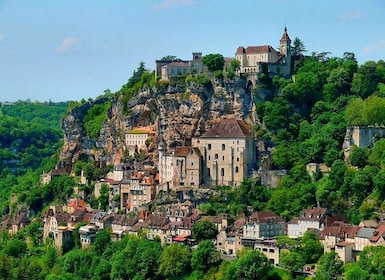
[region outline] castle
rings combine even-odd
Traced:
[[[236,52],[235,57],[240,63],[239,73],[257,74],[263,71],[262,65],[266,65],[268,73],[272,76],[277,75],[286,76],[290,76],[291,72],[291,40],[287,32],[286,25],[283,34],[279,42],[280,46],[280,50],[278,51],[274,49],[271,45],[253,46],[248,46],[246,49],[242,46],[238,47]]]
[[[271,45],[253,46],[249,46],[245,48],[242,46],[238,47],[235,54],[235,58],[240,62],[239,74],[246,73],[251,76],[255,76],[263,71],[263,65],[266,65],[269,75],[273,76],[277,75],[287,77],[291,75],[291,40],[287,32],[286,25],[283,34],[279,42],[280,50],[278,51],[274,49]],[[205,68],[202,62],[202,52],[192,52],[193,60],[155,60],[155,77],[159,77],[163,80],[166,80],[172,77],[182,76],[191,73],[203,73]],[[227,68],[230,62],[233,58],[226,58],[225,68]]]

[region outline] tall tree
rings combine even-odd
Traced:
[[[222,71],[224,66],[225,62],[223,55],[219,54],[209,54],[202,57],[202,63],[207,67],[210,72]]]
[[[265,255],[261,252],[256,250],[249,250],[246,254],[238,258],[232,263],[227,267],[225,274],[225,280],[232,280],[236,279],[241,280],[264,280],[271,279],[269,274],[271,273],[271,265],[269,261]]]
[[[204,221],[199,221],[194,224],[192,228],[192,234],[193,238],[197,240],[198,242],[204,240],[209,240],[213,239],[217,236],[218,232],[217,226],[215,224],[208,220],[202,220]]]
[[[213,267],[217,265],[221,262],[220,253],[216,250],[215,246],[212,241],[208,240],[204,240],[198,244],[198,246],[194,251],[192,255],[191,262],[191,266],[194,270],[204,272],[208,271],[211,267]]]
[[[191,253],[190,248],[186,246],[181,244],[172,243],[171,245],[164,248],[161,258],[158,273],[159,274],[170,280],[178,279],[182,276],[188,273],[191,269]]]
[[[343,263],[336,252],[330,252],[328,253],[323,255],[320,259],[318,263],[316,275],[315,279],[318,280],[333,280],[342,279],[343,273]]]

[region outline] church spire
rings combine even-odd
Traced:
[[[280,42],[284,41],[288,41],[291,42],[291,40],[287,32],[287,28],[285,23],[284,32],[281,38]]]

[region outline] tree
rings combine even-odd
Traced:
[[[209,54],[202,57],[202,63],[207,67],[210,72],[214,72],[219,70],[222,71],[225,63],[224,57],[220,54]]]
[[[217,265],[221,262],[220,253],[216,250],[215,246],[212,241],[208,240],[204,240],[199,243],[197,248],[194,251],[192,255],[191,262],[191,266],[194,270],[204,272],[208,271],[211,267],[213,267]]]
[[[197,240],[198,242],[204,240],[209,240],[213,239],[217,236],[218,232],[217,226],[212,222],[208,220],[202,220],[204,221],[199,221],[194,224],[192,228],[192,234],[193,238]]]
[[[225,274],[225,280],[233,280],[237,279],[244,280],[250,280],[257,279],[259,280],[270,279],[269,275],[271,272],[271,265],[269,261],[265,255],[261,252],[256,250],[249,250],[246,254],[238,258],[227,267]]]
[[[94,251],[99,255],[102,255],[104,251],[111,242],[111,238],[110,233],[108,230],[102,230],[97,232],[93,246]]]
[[[314,232],[308,231],[306,231],[302,239],[301,248],[300,252],[302,256],[306,263],[313,263],[317,262],[322,255],[323,253],[323,247]]]
[[[316,275],[315,279],[318,280],[333,280],[342,279],[343,273],[343,263],[340,259],[337,253],[333,251],[325,254],[320,258],[318,263]]]
[[[172,243],[171,245],[164,248],[161,258],[158,273],[159,274],[170,280],[178,279],[182,276],[186,274],[191,269],[190,265],[191,261],[191,252],[189,247],[180,244]]]
[[[362,168],[366,166],[368,162],[368,158],[366,150],[363,148],[358,147],[354,147],[351,152],[349,156],[349,161],[351,165],[360,168]]]

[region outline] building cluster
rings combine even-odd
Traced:
[[[246,47],[240,46],[237,49],[235,53],[235,59],[239,61],[239,66],[238,73],[246,73],[256,78],[259,73],[266,71],[272,76],[277,75],[286,77],[291,75],[291,40],[287,32],[286,25],[283,34],[279,42],[279,50],[274,49],[271,45],[251,46]],[[168,59],[155,60],[155,76],[159,77],[163,80],[167,80],[173,77],[184,76],[188,74],[203,73],[206,67],[202,63],[202,52],[192,52],[193,57],[192,60]],[[230,64],[233,58],[225,58],[224,70],[226,71]]]
[[[308,231],[314,232],[319,238],[325,253],[335,251],[344,263],[356,261],[360,252],[367,246],[385,246],[385,224],[378,224],[374,221],[363,221],[358,225],[347,224],[345,218],[329,214],[326,208],[316,207],[311,207],[307,209],[299,216],[286,223],[283,219],[271,211],[256,211],[247,216],[230,217],[227,213],[216,216],[201,215],[188,200],[182,203],[176,203],[167,207],[163,213],[149,213],[143,210],[134,218],[124,214],[108,213],[99,210],[87,209],[83,199],[72,199],[65,207],[61,206],[51,207],[44,216],[43,239],[47,242],[51,242],[59,251],[74,243],[74,230],[78,228],[78,237],[83,248],[90,246],[95,240],[97,232],[104,229],[110,231],[112,240],[118,240],[126,234],[144,236],[149,239],[159,239],[163,244],[180,243],[192,246],[196,244],[192,236],[192,229],[194,224],[200,221],[208,220],[215,224],[218,230],[217,236],[212,240],[216,246],[217,250],[230,258],[235,257],[237,252],[245,247],[256,249],[264,253],[273,264],[279,264],[279,253],[286,249],[277,244],[276,237],[286,235],[291,238],[300,238]],[[16,218],[4,217],[1,223],[2,228],[8,230],[10,234],[15,234],[30,223],[27,213],[20,213]]]

